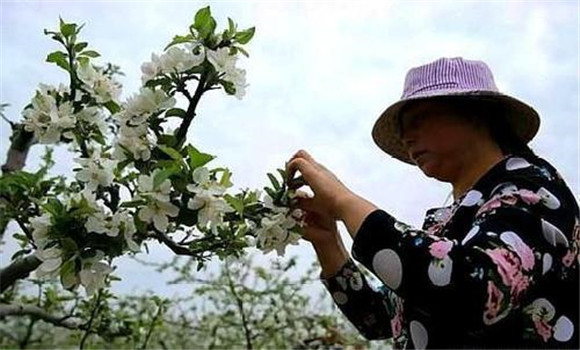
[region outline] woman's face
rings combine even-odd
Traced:
[[[432,101],[422,101],[413,103],[406,111],[401,122],[402,139],[410,157],[427,176],[436,178],[442,181],[450,182],[457,178],[463,166],[469,159],[470,151],[480,143],[482,137],[489,137],[483,128],[470,121],[470,118],[460,115],[460,111],[447,103]]]

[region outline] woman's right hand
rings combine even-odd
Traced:
[[[322,213],[301,209],[302,216],[296,219],[304,224],[303,225],[302,230],[303,238],[312,243],[313,245],[321,247],[330,244],[335,244],[338,239],[340,238],[337,227],[336,219],[328,215]],[[298,200],[311,198],[305,191],[296,191],[296,197]]]

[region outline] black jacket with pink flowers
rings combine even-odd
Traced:
[[[580,348],[578,332],[579,319],[580,221],[578,205],[572,193],[555,169],[541,158],[512,156],[504,159],[484,175],[473,187],[449,207],[429,210],[422,229],[415,229],[398,221],[382,210],[376,210],[366,217],[355,237],[352,249],[353,257],[374,273],[385,284],[378,289],[371,286],[351,259],[334,275],[322,280],[337,305],[363,336],[369,339],[393,338],[396,348]]]

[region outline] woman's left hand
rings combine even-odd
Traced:
[[[299,150],[286,164],[286,169],[290,186],[292,187],[292,180],[298,170],[301,174],[306,184],[311,188],[314,193],[314,197],[310,198],[297,198],[297,207],[303,210],[314,212],[325,217],[330,217],[336,219],[340,219],[343,205],[353,194],[335,175],[322,165],[317,162],[304,150]]]

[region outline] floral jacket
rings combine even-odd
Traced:
[[[449,207],[428,210],[422,231],[397,221],[384,211],[378,209],[367,216],[355,237],[352,249],[353,257],[374,273],[385,284],[378,289],[370,286],[351,258],[335,275],[321,279],[342,312],[366,339],[393,339],[397,348],[579,348],[579,318],[580,222],[578,205],[573,195],[561,177],[551,165],[539,158],[510,156],[504,159],[487,172],[471,189]]]

